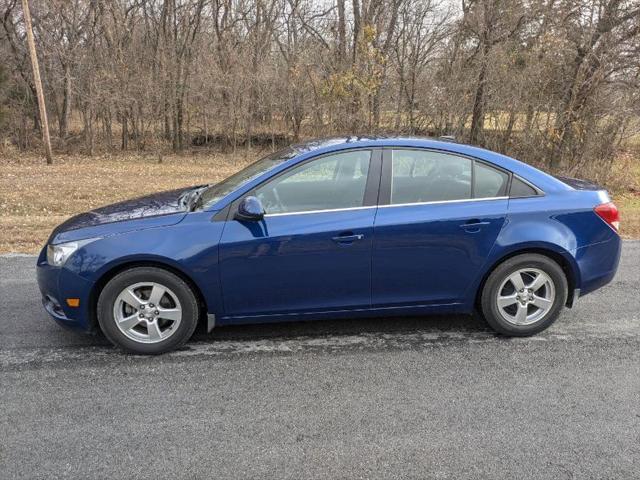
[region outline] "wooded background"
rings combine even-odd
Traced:
[[[459,140],[488,147],[547,168],[576,174],[579,170],[606,171],[618,153],[640,129],[640,0],[68,0],[31,0],[33,23],[55,149],[87,154],[116,150],[165,151],[210,147],[234,149],[259,145],[272,148],[301,138],[339,134],[397,133],[428,135],[453,135]],[[0,0],[0,138],[22,150],[38,148],[40,127],[20,0]]]

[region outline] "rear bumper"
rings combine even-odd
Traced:
[[[583,296],[598,289],[612,281],[617,271],[620,259],[622,242],[618,235],[613,235],[610,240],[582,247],[575,251],[574,256],[580,271],[580,284],[576,286],[580,289],[580,296]]]
[[[87,332],[92,332],[95,328],[91,313],[90,297],[93,284],[89,282],[63,267],[53,267],[46,262],[46,254],[43,249],[38,259],[36,268],[37,280],[42,297],[42,303],[47,313],[59,324],[66,327]],[[71,307],[66,303],[66,298],[77,298],[81,301],[78,307]]]

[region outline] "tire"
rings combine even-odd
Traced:
[[[539,254],[522,254],[511,258],[498,265],[488,277],[481,294],[481,311],[486,321],[496,332],[510,336],[529,336],[543,331],[555,322],[567,301],[568,289],[567,279],[561,267],[550,258]]]
[[[199,315],[199,306],[193,290],[178,276],[164,269],[153,267],[133,267],[114,276],[105,286],[100,294],[97,305],[97,314],[98,322],[105,336],[116,346],[129,353],[149,355],[164,353],[179,347],[189,340],[197,326]]]

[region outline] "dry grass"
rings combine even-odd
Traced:
[[[640,193],[633,193],[616,196],[614,198],[616,205],[621,209],[621,233],[623,238],[632,239],[640,239]]]
[[[621,155],[619,160],[614,167],[613,171],[616,178],[620,179],[619,185],[624,187],[617,188],[612,184],[613,197],[616,204],[621,209],[621,233],[624,238],[640,239],[640,148],[637,147]]]
[[[154,192],[215,181],[225,178],[261,154],[255,152],[242,155],[228,155],[168,156],[159,165],[156,157],[128,156],[103,156],[90,158],[79,156],[56,157],[54,166],[46,166],[40,157],[0,153],[0,253],[13,252],[36,253],[45,242],[54,227],[72,215],[104,205]]]
[[[236,154],[218,154],[212,153],[187,156],[166,156],[160,165],[154,156],[99,156],[91,158],[80,156],[57,156],[55,165],[45,166],[41,157],[33,155],[20,155],[5,148],[0,154],[0,253],[13,252],[36,253],[45,242],[52,229],[67,218],[77,213],[121,200],[159,191],[202,183],[214,182],[226,177],[243,166],[261,156],[265,152],[244,152]],[[615,195],[615,199],[622,212],[622,234],[628,238],[640,238],[640,189]],[[634,162],[633,175],[640,180],[640,165]]]

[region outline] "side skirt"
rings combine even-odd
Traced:
[[[282,322],[307,321],[326,319],[353,318],[379,317],[382,316],[415,316],[444,313],[458,314],[463,313],[472,313],[468,305],[461,303],[450,303],[448,304],[414,305],[404,306],[382,307],[360,309],[304,312],[300,313],[295,312],[291,313],[245,316],[222,316],[217,321],[217,325],[250,324]]]

